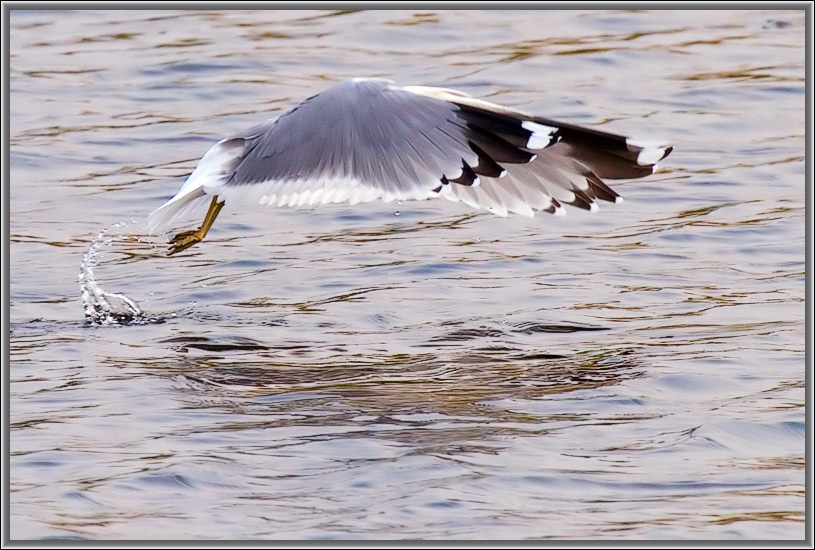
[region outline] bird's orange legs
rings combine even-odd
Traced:
[[[168,254],[169,256],[187,249],[198,243],[205,237],[217,216],[225,203],[225,201],[218,202],[216,195],[212,200],[208,211],[202,224],[198,230],[185,231],[177,234],[171,239]]]

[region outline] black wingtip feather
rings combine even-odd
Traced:
[[[620,195],[603,182],[600,178],[593,174],[590,174],[586,179],[591,190],[598,199],[604,200],[610,202],[616,202]]]
[[[469,147],[478,155],[478,164],[472,169],[478,174],[487,177],[501,177],[505,172],[504,168],[498,164],[486,154],[487,153],[472,141],[469,141]]]
[[[577,188],[573,188],[572,191],[575,195],[575,198],[570,204],[576,207],[591,211],[592,209],[592,205],[594,202],[591,197],[581,190]]]
[[[535,159],[537,155],[515,146],[505,140],[501,137],[497,135],[489,133],[479,128],[470,126],[470,141],[476,144],[489,158],[498,163],[519,164],[526,164]]]
[[[448,181],[468,186],[472,186],[478,178],[477,174],[474,171],[466,162],[462,161],[462,173],[459,177],[455,178],[449,178]]]
[[[525,120],[503,113],[488,111],[466,105],[457,104],[460,110],[458,115],[472,128],[477,128],[483,132],[494,134],[512,145],[516,147],[526,147],[532,133],[521,125]]]

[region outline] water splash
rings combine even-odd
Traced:
[[[102,247],[110,247],[114,241],[114,237],[108,235],[112,230],[127,226],[125,222],[118,222],[100,232],[93,241],[83,258],[78,279],[80,283],[81,294],[86,322],[91,325],[100,326],[142,324],[158,321],[146,315],[134,300],[125,295],[104,291],[95,280],[94,269]]]

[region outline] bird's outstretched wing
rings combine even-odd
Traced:
[[[220,141],[208,151],[178,194],[151,215],[151,228],[163,227],[207,195],[217,195],[228,203],[240,199],[278,206],[339,202],[422,199],[440,196],[502,215],[512,212],[532,216],[536,210],[562,214],[562,203],[593,210],[597,200],[615,201],[620,198],[602,179],[636,178],[653,173],[655,164],[672,151],[667,144],[640,142],[621,136],[530,115],[446,89],[423,87],[398,87],[388,80],[358,79],[341,83],[312,97],[280,117]]]

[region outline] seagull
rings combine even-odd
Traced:
[[[602,180],[640,178],[656,172],[658,162],[672,152],[672,146],[662,141],[637,139],[536,116],[483,100],[457,90],[423,86],[398,86],[390,79],[359,78],[342,82],[302,102],[287,113],[219,141],[206,152],[177,194],[149,215],[150,232],[162,231],[195,208],[211,201],[200,229],[180,232],[171,239],[168,256],[189,248],[203,240],[225,203],[248,201],[277,207],[348,202],[352,205],[380,199],[387,202],[441,197],[502,216],[512,213],[533,217],[536,210],[558,215],[566,214],[563,204],[592,211],[597,210],[597,201],[621,202],[623,198]]]

